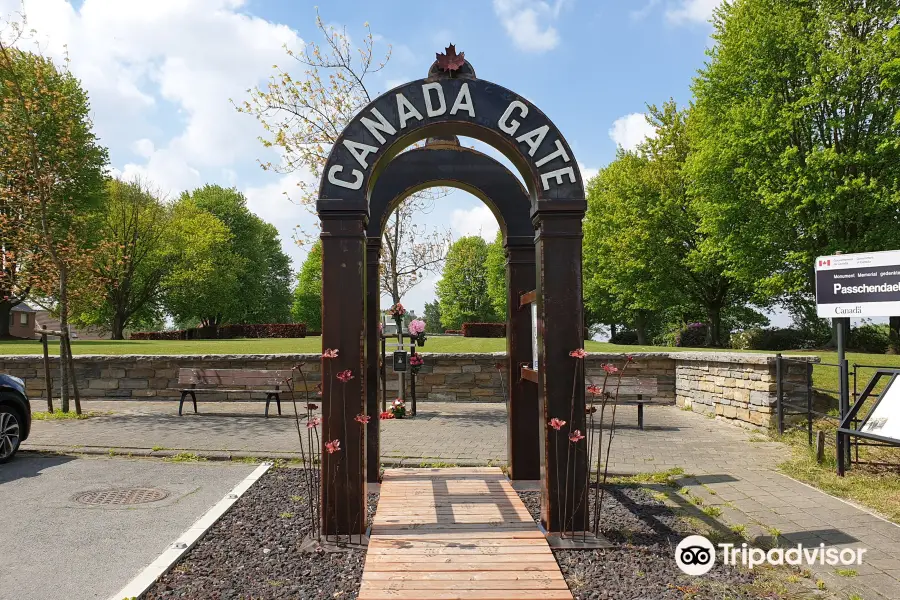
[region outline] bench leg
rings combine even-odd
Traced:
[[[182,391],[181,396],[179,403],[178,414],[179,416],[183,416],[182,415],[183,404],[188,394],[184,391]]]
[[[280,394],[275,394],[275,398],[278,412],[278,415],[281,416],[282,414],[280,402]]]
[[[192,391],[190,394],[192,398],[193,408],[195,414],[198,414],[197,405],[197,399],[195,393]]]
[[[640,430],[644,430],[644,404],[639,402],[637,406],[638,414],[638,425]]]
[[[268,416],[270,403],[272,396],[271,394],[267,394],[266,400],[265,411],[265,417],[267,418]]]

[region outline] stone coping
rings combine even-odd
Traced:
[[[672,359],[680,361],[755,364],[773,364],[777,354],[770,353],[695,351],[677,351],[675,352],[610,352],[588,352],[588,358],[598,358],[623,359],[629,355],[637,359]],[[280,354],[185,354],[167,355],[143,354],[97,355],[86,354],[74,356],[75,361],[125,361],[148,360],[166,360],[170,361],[187,360],[285,360],[311,361],[320,359],[320,353],[293,354],[284,353]],[[419,353],[436,358],[463,359],[505,358],[507,352],[461,353],[435,353],[424,351]],[[28,355],[0,355],[0,362],[8,361],[13,362],[34,360],[43,358],[39,353]],[[793,359],[804,359],[814,363],[820,362],[821,358],[811,355],[786,355]],[[59,356],[50,356],[50,361],[59,360]]]

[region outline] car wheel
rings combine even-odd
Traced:
[[[21,418],[15,410],[5,406],[0,406],[0,464],[7,462],[14,456],[19,447],[21,436]]]

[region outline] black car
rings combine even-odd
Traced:
[[[7,462],[14,456],[20,445],[28,437],[31,425],[31,411],[30,404],[25,392],[24,382],[19,378],[4,374],[0,374],[0,464]]]

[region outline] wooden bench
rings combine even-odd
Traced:
[[[657,378],[653,376],[630,376],[624,375],[621,380],[619,388],[619,405],[637,405],[638,411],[638,423],[639,429],[644,430],[644,404],[648,403],[657,404],[669,404],[668,400],[658,398],[658,387]],[[616,390],[616,381],[615,376],[611,376],[607,382],[608,391],[615,396]]]
[[[281,415],[280,394],[288,389],[287,382],[294,374],[289,370],[252,370],[230,369],[204,369],[182,368],[179,372],[179,386],[190,386],[180,388],[181,394],[178,414],[182,415],[183,404],[187,397],[191,397],[195,414],[197,413],[197,393],[206,392],[234,393],[247,392],[266,393],[265,417],[268,416],[270,402],[274,399],[277,406],[278,414]]]

